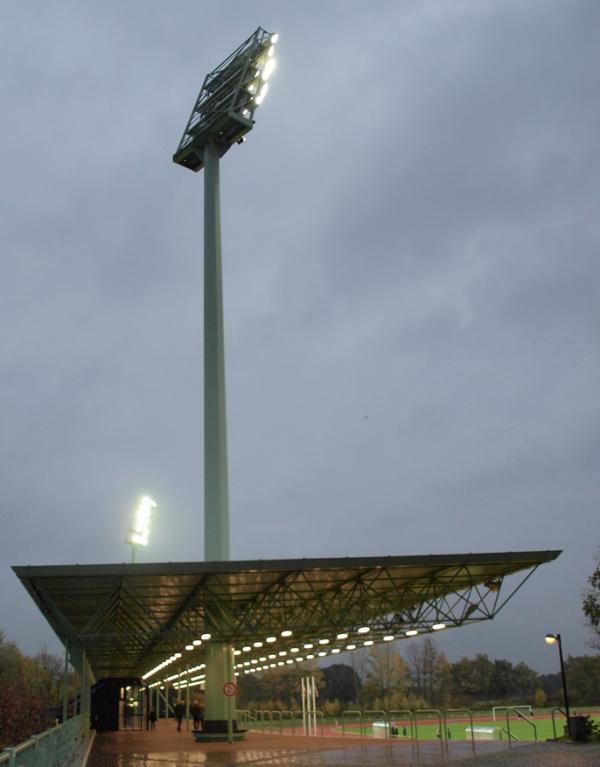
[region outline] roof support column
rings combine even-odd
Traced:
[[[235,700],[227,697],[224,692],[224,684],[234,681],[233,657],[232,646],[227,643],[211,642],[206,643],[205,654],[207,670],[205,689],[205,716],[203,730],[198,739],[205,740],[226,740],[228,736],[228,726],[229,716],[232,720],[232,729],[235,739],[239,738],[237,727]]]

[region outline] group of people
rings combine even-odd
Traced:
[[[203,702],[199,699],[194,699],[190,705],[189,711],[193,721],[193,730],[198,730],[202,729],[204,720],[204,707]],[[175,703],[173,709],[177,725],[177,731],[181,731],[182,722],[185,715],[186,707],[185,703],[179,698]],[[148,719],[150,729],[155,729],[157,718],[157,712],[153,709],[149,712]]]

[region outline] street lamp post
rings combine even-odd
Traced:
[[[556,634],[548,634],[544,637],[547,644],[558,644],[559,655],[561,671],[563,691],[564,700],[567,723],[567,730],[569,737],[571,736],[570,713],[567,688],[565,670],[562,648],[561,636],[559,632]]]
[[[236,143],[242,143],[254,124],[254,113],[265,97],[268,87],[268,80],[275,67],[275,45],[278,36],[259,28],[206,77],[174,156],[174,162],[196,172],[204,168],[204,547],[205,561],[225,561],[229,559],[229,520],[224,339],[221,246],[219,168],[220,158]],[[206,644],[205,735],[206,739],[222,739],[231,727],[231,719],[235,717],[234,707],[224,698],[223,688],[234,679],[232,646],[228,643],[215,641]],[[215,612],[205,612],[206,629],[217,637],[228,621],[222,604]]]

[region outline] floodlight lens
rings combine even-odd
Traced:
[[[358,628],[357,633],[362,634],[368,633],[370,631],[370,627],[366,626],[365,626]]]
[[[276,44],[277,43],[279,38],[279,34],[277,33],[273,33],[275,34],[272,34],[270,39],[272,44]]]
[[[337,639],[342,640],[349,638],[347,633],[340,633],[338,634],[337,635]]]
[[[210,640],[212,635],[209,633],[205,633],[201,634],[201,639],[205,641],[206,641]]]
[[[186,651],[192,651],[194,649],[194,645],[192,644],[188,644],[190,645],[186,645],[185,648]]]
[[[418,631],[413,629],[414,630],[408,630],[404,633],[409,637],[418,635]]]
[[[276,637],[274,636],[269,636],[266,638],[266,642],[268,643],[272,643],[276,642]]]
[[[268,91],[268,83],[264,82],[258,94],[255,98],[255,103],[256,105],[260,105],[264,99]]]
[[[281,637],[288,637],[292,636],[292,631],[290,630],[284,630],[282,631],[281,632]]]
[[[432,630],[437,631],[446,628],[446,624],[444,623],[438,623],[432,625]]]
[[[276,66],[276,60],[274,57],[270,57],[266,61],[261,73],[261,77],[264,83],[269,79],[273,72]]]
[[[389,642],[394,640],[394,636],[392,635],[387,635],[383,637],[383,641]]]
[[[202,640],[200,639],[196,639],[191,643],[195,646],[199,646],[202,644]]]

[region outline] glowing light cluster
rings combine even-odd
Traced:
[[[268,81],[276,67],[275,48],[278,38],[278,33],[271,35],[268,44],[268,48],[256,59],[256,70],[254,78],[247,87],[248,92],[254,95],[253,101],[255,106],[259,106],[262,102],[267,94],[268,90]]]
[[[132,515],[130,527],[125,538],[125,542],[133,546],[147,546],[149,539],[152,511],[157,508],[157,504],[150,496],[143,496],[140,500]]]

